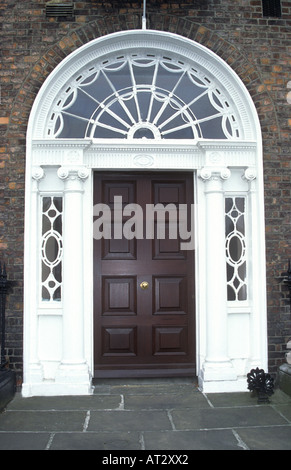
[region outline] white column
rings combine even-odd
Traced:
[[[225,244],[225,207],[223,187],[223,182],[229,178],[232,172],[227,168],[205,168],[200,171],[200,176],[205,183],[206,217],[205,224],[206,222],[206,354],[205,361],[202,367],[201,376],[203,383],[203,389],[209,391],[223,391],[223,381],[236,380],[237,376],[227,353],[227,290],[226,267]]]
[[[63,280],[62,291],[63,313],[63,328],[62,361],[57,376],[58,381],[62,384],[61,394],[77,394],[88,393],[88,387],[90,387],[90,381],[88,367],[85,360],[84,347],[84,280],[83,263],[84,261],[83,252],[83,183],[90,173],[86,168],[73,168],[61,167],[58,171],[58,175],[65,183],[64,192],[63,247]]]

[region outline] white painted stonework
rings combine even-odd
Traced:
[[[196,223],[195,246],[196,312],[196,361],[199,386],[204,392],[223,392],[247,390],[246,374],[254,367],[267,368],[267,340],[266,317],[263,184],[262,153],[260,126],[254,105],[245,87],[229,66],[209,50],[194,42],[174,34],[147,30],[138,30],[113,34],[90,42],[73,53],[61,62],[44,83],[35,101],[31,114],[27,137],[25,240],[24,364],[23,396],[92,394],[93,355],[93,172],[105,170],[162,171],[191,171],[194,175],[195,219]],[[225,103],[231,107],[237,131],[225,139],[198,138],[188,139],[162,139],[152,123],[148,126],[155,136],[151,139],[133,138],[139,125],[130,129],[126,138],[102,139],[86,135],[82,138],[64,138],[53,134],[57,126],[55,114],[60,97],[81,71],[112,56],[146,49],[152,55],[165,54],[192,66],[218,83],[223,91]],[[243,242],[243,254],[246,265],[246,278],[240,282],[247,285],[247,296],[229,300],[227,290],[226,263],[225,199],[238,197],[244,200],[245,232]],[[59,260],[45,260],[44,250],[50,233],[61,257],[62,275],[57,279],[54,269]],[[45,201],[52,201],[53,207],[48,236],[42,232],[42,215]],[[62,230],[58,229],[54,221],[62,213]],[[51,270],[46,282],[42,277],[42,269]],[[62,209],[56,209],[58,201],[62,200]],[[229,265],[236,264],[229,257]],[[57,289],[61,285],[61,296]]]

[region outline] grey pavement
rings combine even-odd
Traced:
[[[270,399],[270,403],[258,405],[257,400],[249,392],[241,393],[203,394],[192,381],[162,381],[130,380],[125,383],[113,380],[96,383],[94,393],[89,396],[57,397],[41,397],[23,398],[18,392],[0,415],[0,450],[90,450],[113,451],[160,451],[169,452],[177,450],[189,451],[198,450],[291,450],[291,397],[277,389]]]

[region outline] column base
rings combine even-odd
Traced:
[[[93,393],[92,382],[91,384],[92,379],[91,375],[86,364],[61,364],[57,371],[54,379],[46,379],[34,377],[35,381],[31,378],[29,383],[27,382],[22,385],[22,397],[43,396],[61,396],[84,395],[90,395]]]
[[[247,391],[247,385],[246,378],[238,378],[237,374],[231,362],[230,361],[214,362],[208,362],[206,361],[203,365],[198,377],[199,386],[202,391],[206,393],[232,392],[235,391]]]
[[[204,393],[221,393],[244,392],[249,392],[247,386],[247,377],[240,377],[236,380],[208,381],[210,382],[203,381],[202,377],[198,376],[198,383],[200,390]]]

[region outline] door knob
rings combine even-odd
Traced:
[[[149,287],[149,283],[145,281],[144,281],[140,283],[140,287],[144,290],[148,288]]]

